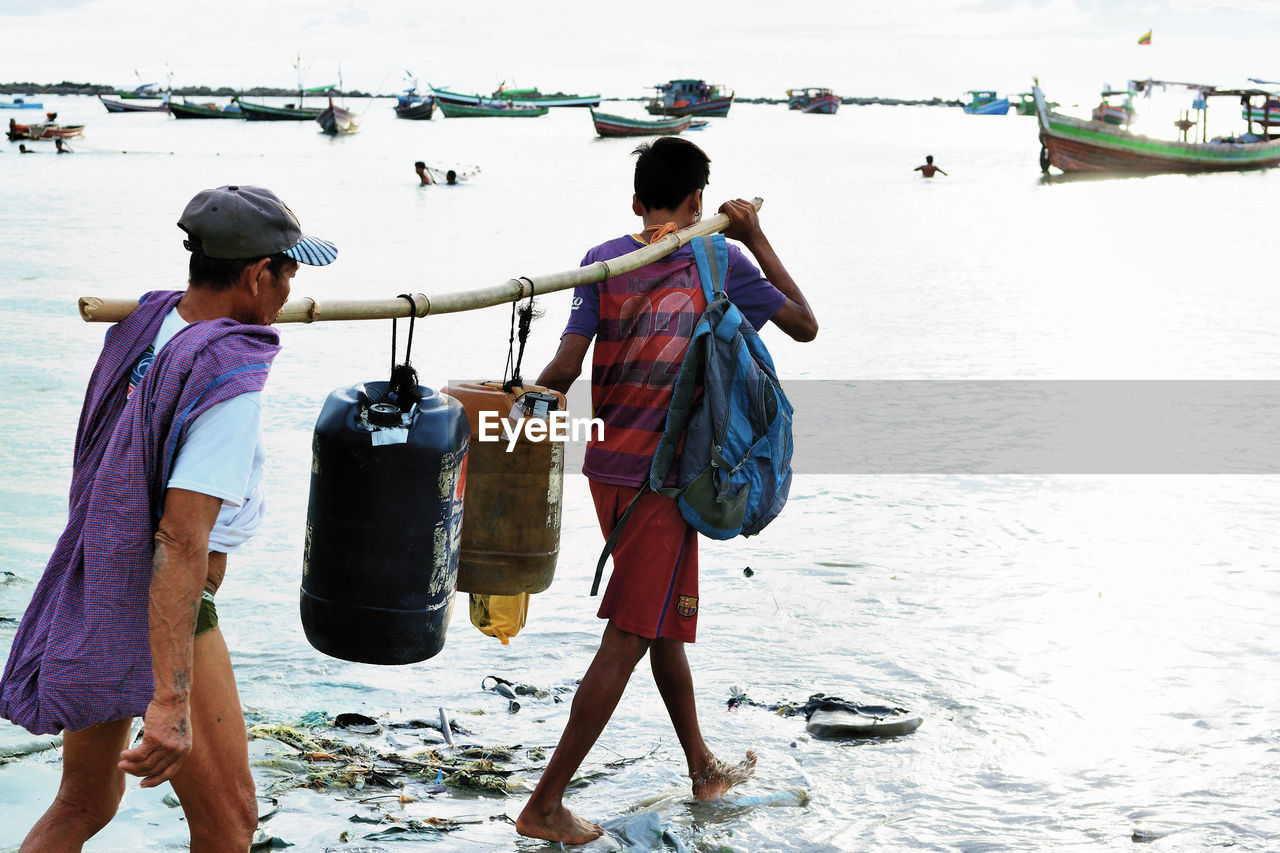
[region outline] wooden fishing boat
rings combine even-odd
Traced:
[[[275,106],[241,100],[239,102],[244,118],[250,121],[311,121],[317,119],[324,110],[320,108],[303,107],[297,104],[286,104],[282,106]]]
[[[169,112],[168,95],[159,100],[146,100],[137,97],[126,99],[109,98],[99,94],[99,100],[109,113],[130,113]]]
[[[493,94],[493,98],[507,100],[521,106],[543,106],[551,108],[598,107],[602,98],[599,94],[589,95],[568,94],[560,92],[549,94],[543,94],[536,88],[507,88],[500,86]]]
[[[9,101],[0,101],[0,109],[43,109],[43,102],[28,102],[22,97],[15,97]]]
[[[169,110],[174,117],[180,119],[234,119],[241,120],[245,117],[238,103],[234,100],[230,103],[220,107],[213,103],[198,104],[187,101],[170,101]]]
[[[328,107],[322,111],[316,119],[323,132],[329,135],[350,134],[358,131],[359,124],[355,114],[345,108],[336,106],[330,96]]]
[[[734,99],[734,93],[723,94],[721,86],[709,84],[700,79],[678,79],[656,86],[658,95],[647,104],[646,109],[651,115],[682,116],[688,115],[718,117],[726,117]]]
[[[1071,117],[1050,110],[1038,85],[1032,89],[1036,101],[1041,145],[1041,166],[1046,172],[1051,165],[1065,172],[1159,173],[1174,172],[1186,173],[1264,168],[1280,164],[1280,140],[1250,134],[1201,142],[1164,140],[1136,134],[1117,125]],[[1246,96],[1247,92],[1240,90],[1219,90],[1212,87],[1198,87],[1202,95]],[[1138,81],[1138,85],[1167,85],[1156,81]]]
[[[970,96],[968,103],[963,104],[963,110],[966,114],[987,115],[1006,115],[1010,107],[1010,101],[1006,98],[999,98],[994,91],[986,90],[971,90],[966,93]]]
[[[687,116],[647,121],[598,112],[594,109],[590,109],[591,115],[597,134],[602,137],[624,137],[670,135],[676,135],[688,129],[693,119]]]
[[[1092,111],[1091,120],[1119,126],[1128,126],[1133,120],[1136,112],[1133,106],[1132,100],[1133,92],[1129,90],[1104,90],[1101,94],[1102,100]],[[1112,102],[1110,98],[1122,98],[1119,103]]]
[[[397,118],[413,120],[431,120],[436,104],[435,98],[429,95],[424,98],[417,94],[416,90],[412,88],[397,96],[397,102],[394,108]]]
[[[18,124],[14,119],[10,118],[6,135],[10,141],[67,138],[71,138],[82,135],[85,125],[59,125],[54,123],[57,113],[47,113],[48,122],[36,124]]]
[[[488,102],[498,101],[509,103],[518,107],[594,107],[599,105],[601,99],[600,95],[574,95],[559,93],[552,95],[544,95],[536,89],[505,89],[501,86],[490,96],[460,93],[434,87],[429,87],[432,94],[443,110],[443,104],[448,103],[459,105],[480,106]]]
[[[483,100],[477,105],[462,104],[441,100],[436,96],[441,111],[446,118],[481,117],[535,117],[544,115],[550,110],[546,107],[519,106],[509,102],[490,100]]]
[[[806,88],[788,89],[788,108],[808,113],[833,114],[838,110],[840,103],[840,98],[832,93],[831,89],[810,87]]]

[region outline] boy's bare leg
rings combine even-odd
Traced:
[[[717,759],[709,749],[703,738],[697,716],[692,678],[685,651],[685,644],[677,640],[660,638],[653,641],[650,652],[650,660],[654,678],[685,754],[695,798],[703,800],[717,799],[730,787],[750,779],[754,772],[757,755],[752,751],[747,751],[745,760],[736,764],[728,764]]]
[[[105,826],[115,814],[125,789],[125,773],[116,766],[122,749],[126,748],[132,719],[123,719],[92,726],[77,732],[64,732],[62,778],[55,800],[28,833],[20,849],[25,853],[46,853],[81,850],[83,844]]]
[[[604,830],[600,826],[577,817],[563,803],[563,795],[574,774],[602,732],[617,706],[635,666],[643,656],[649,644],[648,639],[617,629],[611,620],[606,626],[599,649],[575,693],[568,722],[554,753],[528,802],[516,820],[517,831],[522,835],[570,844],[586,843],[602,835]]]

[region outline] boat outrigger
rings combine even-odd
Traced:
[[[1265,126],[1256,134],[1251,120],[1247,132],[1239,136],[1208,138],[1204,123],[1208,97],[1238,97],[1248,114],[1253,99],[1260,98],[1265,102],[1271,94],[1261,89],[1220,89],[1213,86],[1145,80],[1131,83],[1134,92],[1140,92],[1155,86],[1181,86],[1197,93],[1192,109],[1197,118],[1193,120],[1187,115],[1175,122],[1183,138],[1175,141],[1149,137],[1101,120],[1088,120],[1067,116],[1050,110],[1037,83],[1033,90],[1036,102],[1041,145],[1040,164],[1046,173],[1051,165],[1065,172],[1186,173],[1264,168],[1280,165],[1280,136],[1268,136]],[[1195,140],[1197,126],[1201,132],[1201,142]]]

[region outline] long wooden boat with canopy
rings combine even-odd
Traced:
[[[1244,106],[1247,118],[1253,99],[1261,99],[1264,104],[1271,94],[1261,89],[1231,89],[1199,84],[1143,80],[1132,82],[1131,87],[1137,94],[1158,87],[1183,87],[1194,94],[1193,107],[1174,123],[1180,133],[1180,139],[1168,140],[1137,134],[1117,125],[1067,116],[1050,110],[1037,81],[1033,89],[1036,104],[1041,145],[1040,165],[1045,172],[1052,166],[1066,172],[1179,173],[1256,169],[1280,165],[1280,136],[1271,136],[1264,125],[1256,128],[1251,120],[1244,134],[1208,139],[1205,119],[1210,98],[1235,98]]]

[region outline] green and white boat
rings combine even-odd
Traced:
[[[655,120],[643,120],[598,112],[592,108],[591,115],[597,134],[602,137],[624,137],[670,135],[675,135],[689,129],[693,119],[687,116]]]
[[[438,107],[446,118],[481,117],[535,117],[544,115],[550,110],[546,107],[520,106],[510,102],[489,100],[484,100],[474,105],[449,102],[437,99]]]
[[[490,96],[460,93],[434,87],[428,87],[439,104],[450,103],[462,105],[479,106],[491,101],[509,102],[515,106],[530,107],[597,107],[601,100],[601,95],[582,95],[558,93],[545,95],[535,88],[506,88],[500,87]]]
[[[1265,168],[1280,165],[1280,139],[1248,132],[1240,135],[1195,142],[1195,127],[1203,125],[1204,104],[1209,96],[1222,96],[1239,99],[1268,94],[1257,91],[1198,86],[1188,87],[1199,93],[1192,107],[1201,115],[1198,120],[1180,120],[1177,125],[1185,137],[1180,141],[1161,139],[1133,133],[1124,127],[1098,120],[1088,120],[1067,116],[1050,110],[1043,93],[1037,85],[1033,89],[1037,110],[1041,148],[1040,165],[1046,172],[1052,165],[1065,172],[1107,172],[1144,174],[1175,172],[1187,173]],[[1136,92],[1153,85],[1184,85],[1147,80],[1134,82]]]

